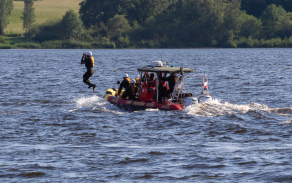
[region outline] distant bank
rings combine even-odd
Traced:
[[[89,48],[93,49],[106,48],[114,49],[115,48],[211,48],[215,47],[220,48],[288,48],[292,47],[292,18],[291,13],[292,9],[283,2],[286,0],[279,0],[276,4],[272,4],[267,0],[262,0],[267,3],[259,8],[249,3],[242,3],[245,1],[221,1],[211,0],[199,1],[195,0],[183,1],[155,0],[143,0],[147,5],[143,4],[141,0],[113,1],[75,0],[43,0],[35,1],[31,13],[33,10],[36,16],[35,23],[25,31],[22,27],[23,22],[21,18],[24,5],[24,1],[13,1],[14,7],[10,18],[10,22],[4,31],[5,35],[0,37],[0,49],[14,49],[19,48],[42,49],[84,49]],[[249,15],[248,10],[254,10]]]

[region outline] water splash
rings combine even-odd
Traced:
[[[110,113],[121,114],[125,113],[125,112],[115,106],[116,105],[111,104],[103,98],[98,96],[92,96],[88,97],[83,97],[74,99],[74,103],[76,103],[77,109],[74,109],[70,111],[75,111],[80,109],[83,110],[91,110],[95,112],[106,112]]]
[[[108,102],[104,99],[97,96],[93,96],[89,97],[83,97],[75,99],[76,101],[77,108],[94,107],[99,106],[103,106],[107,104]]]

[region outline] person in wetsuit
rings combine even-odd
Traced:
[[[118,92],[118,97],[120,95],[121,91],[123,88],[127,89],[127,88],[130,84],[131,81],[129,77],[128,78],[128,74],[124,74],[123,79],[123,80],[120,84],[120,86]]]
[[[93,87],[93,91],[95,91],[96,87],[96,85],[91,83],[89,79],[93,74],[94,72],[93,68],[94,66],[94,58],[92,56],[92,52],[89,51],[85,53],[84,52],[81,60],[81,64],[85,64],[85,66],[87,69],[86,73],[83,76],[83,82],[87,84],[89,89],[90,88]]]
[[[126,89],[121,98],[125,100],[128,96],[129,98],[129,100],[136,100],[136,94],[138,90],[135,84],[136,84],[136,80],[134,78],[133,80],[132,78],[131,83]]]
[[[174,72],[172,72],[171,71],[170,76],[166,77],[161,77],[160,79],[164,81],[168,81],[168,83],[169,89],[167,93],[168,93],[167,95],[169,98],[171,93],[172,95],[175,86],[176,80],[176,76]]]

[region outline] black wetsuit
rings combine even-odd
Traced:
[[[85,64],[86,69],[87,67],[87,71],[83,76],[83,82],[87,84],[88,86],[89,84],[89,88],[92,87],[96,86],[95,85],[91,83],[89,79],[93,74],[94,72],[93,67],[93,63],[91,58],[89,57],[85,57],[83,56],[81,60],[81,64]]]
[[[136,94],[138,89],[137,88],[134,84],[134,88],[135,87],[133,91],[132,86],[133,85],[129,85],[126,89],[121,98],[124,99],[126,99],[128,96],[130,100],[135,100],[136,98]]]
[[[124,87],[126,90],[129,85],[130,85],[129,81],[125,78],[124,79],[121,83],[118,91],[118,95],[120,95],[121,91]]]

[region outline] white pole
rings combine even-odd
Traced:
[[[159,92],[158,90],[159,82],[158,77],[158,73],[156,73],[156,78],[157,76],[156,83],[156,102],[158,102],[159,93],[158,95]]]

